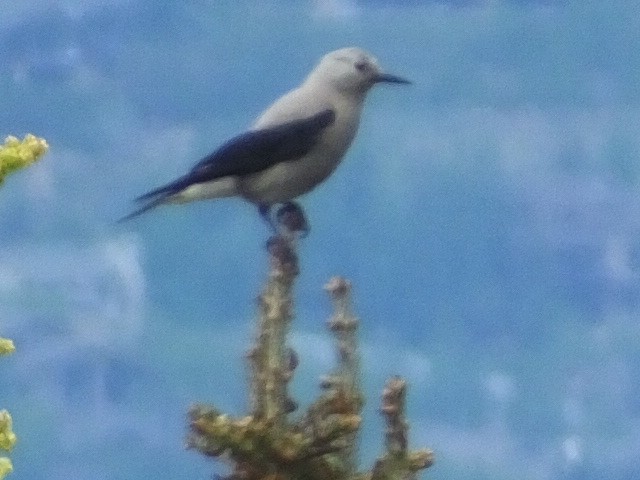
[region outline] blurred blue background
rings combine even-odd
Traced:
[[[411,444],[434,448],[438,462],[423,476],[435,479],[640,479],[640,104],[640,19],[635,1],[567,0],[407,0],[223,1],[187,0],[24,0],[3,3],[0,21],[0,135],[33,133],[46,138],[52,150],[39,164],[8,179],[0,191],[0,334],[14,339],[19,351],[0,362],[0,407],[11,409],[20,441],[12,455],[16,479],[107,479],[178,478],[207,479],[226,468],[183,449],[187,406],[194,402],[210,402],[237,415],[246,411],[246,374],[242,356],[253,336],[254,299],[264,278],[266,229],[252,206],[235,199],[162,209],[122,226],[114,221],[131,210],[134,197],[181,174],[222,141],[246,128],[264,107],[301,80],[324,52],[355,44],[372,52],[389,71],[413,79],[413,87],[379,87],[370,95],[357,140],[334,177],[302,200],[313,228],[303,243],[293,340],[302,358],[292,389],[304,407],[316,396],[318,377],[333,366],[333,349],[323,324],[332,312],[322,286],[335,273],[353,280],[356,309],[361,321],[364,385],[368,394],[361,452],[363,469],[381,452],[383,425],[378,415],[379,395],[386,377],[401,373],[410,383]]]

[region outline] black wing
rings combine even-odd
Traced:
[[[329,108],[310,117],[285,123],[274,127],[246,132],[231,139],[214,152],[200,160],[186,175],[171,183],[158,188],[141,196],[136,200],[147,200],[159,196],[165,197],[176,193],[193,184],[208,182],[228,176],[241,176],[262,171],[278,163],[298,158],[308,153],[315,144],[322,131],[335,121],[335,112]]]

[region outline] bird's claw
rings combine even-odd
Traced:
[[[310,230],[304,211],[300,205],[292,201],[288,201],[281,205],[276,213],[275,218],[271,215],[271,206],[266,204],[262,204],[258,206],[260,214],[276,236],[281,235],[290,236],[298,234],[302,239],[307,236]]]
[[[273,219],[271,213],[271,205],[267,204],[261,204],[257,206],[261,216],[271,229],[276,236],[278,233],[278,228],[276,223]]]
[[[294,233],[298,233],[301,238],[305,238],[308,234],[310,230],[309,224],[307,220],[303,208],[297,203],[292,201],[288,201],[279,208],[276,214],[276,221],[279,226],[283,227],[286,232]]]

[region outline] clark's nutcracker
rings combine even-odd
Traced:
[[[336,169],[356,134],[365,97],[372,86],[382,82],[405,84],[410,82],[400,77],[382,72],[375,58],[360,48],[351,47],[337,50],[325,55],[300,86],[285,94],[263,112],[255,122],[250,130],[231,139],[211,154],[203,158],[185,175],[172,182],[148,192],[136,199],[146,203],[122,220],[130,219],[162,204],[191,202],[196,200],[240,196],[257,205],[262,216],[273,226],[270,210],[272,205],[289,201],[309,191],[323,181]]]

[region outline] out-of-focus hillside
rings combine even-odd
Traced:
[[[251,207],[235,199],[161,210],[120,227],[114,221],[131,209],[131,198],[181,173],[226,138],[247,127],[264,106],[301,80],[320,55],[331,49],[354,44],[370,49],[389,70],[414,80],[408,89],[380,88],[370,96],[358,139],[332,180],[302,200],[312,223],[311,235],[303,242],[295,338],[302,362],[295,387],[297,398],[309,397],[331,357],[321,326],[328,311],[319,287],[333,274],[344,274],[354,282],[357,311],[362,320],[366,390],[376,395],[387,376],[399,372],[411,383],[410,412],[417,444],[434,446],[439,461],[427,474],[432,478],[621,479],[640,475],[640,403],[634,374],[640,366],[639,293],[640,212],[639,107],[640,26],[632,2],[569,1],[429,2],[162,2],[135,0],[42,2],[22,0],[0,22],[1,134],[38,132],[52,147],[46,160],[7,181],[0,195],[0,316],[2,334],[15,339],[19,352],[2,363],[0,378],[9,387],[0,400],[10,407],[22,442],[11,457],[21,478],[208,478],[212,465],[181,449],[188,403],[210,400],[229,411],[242,411],[244,370],[239,357],[248,344],[267,231]],[[363,457],[369,461],[377,454],[377,416],[372,402],[367,411]]]

